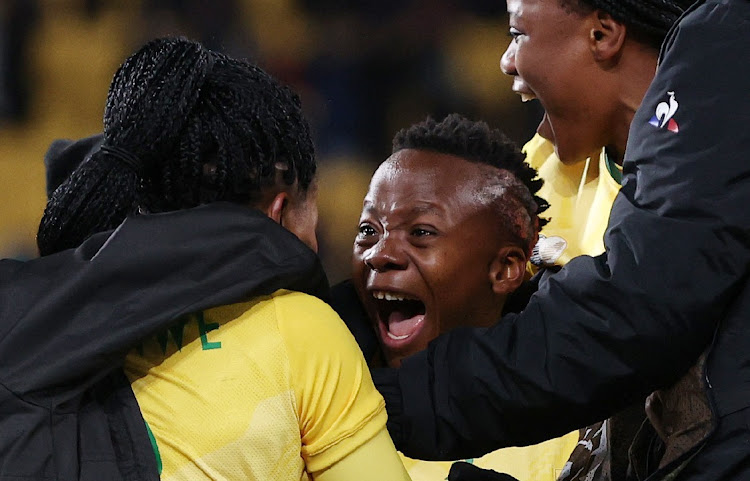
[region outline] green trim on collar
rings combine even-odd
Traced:
[[[604,153],[605,159],[605,164],[608,171],[611,176],[617,183],[621,185],[622,183],[623,174],[618,165],[612,160],[611,160],[605,149]]]
[[[162,461],[157,443],[155,437],[152,432],[148,423],[144,421],[147,431],[157,463],[158,473],[160,475],[162,474],[163,466]]]

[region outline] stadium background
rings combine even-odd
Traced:
[[[0,0],[0,213],[0,256],[32,259],[37,255],[34,238],[45,203],[43,155],[51,141],[57,138],[78,138],[99,132],[108,85],[118,65],[144,41],[160,35],[184,35],[235,56],[252,59],[298,91],[313,127],[320,169],[320,254],[332,282],[345,278],[349,269],[348,257],[368,179],[378,163],[389,155],[391,138],[397,130],[428,115],[439,116],[456,111],[499,127],[520,144],[531,136],[540,113],[536,103],[524,104],[510,91],[511,80],[500,72],[499,59],[509,41],[504,2],[487,0],[97,0]]]

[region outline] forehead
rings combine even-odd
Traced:
[[[549,1],[552,3],[557,3],[558,0],[507,0],[506,3],[508,12],[512,15],[520,15],[524,13],[528,10],[543,10],[543,6],[545,2]]]
[[[556,22],[561,20],[561,13],[571,13],[570,9],[564,7],[565,0],[507,0],[506,4],[508,12],[513,19],[520,20],[524,19],[540,21],[546,19]]]
[[[457,156],[421,150],[405,149],[394,154],[381,164],[373,176],[368,193],[365,199],[365,207],[369,206],[390,210],[425,204],[437,210],[444,210],[471,205],[484,204],[480,198],[479,191],[487,184],[486,179],[488,171],[492,167],[472,162]]]

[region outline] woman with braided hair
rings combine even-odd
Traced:
[[[408,479],[385,428],[386,416],[382,397],[377,393],[356,343],[338,316],[321,300],[294,290],[301,279],[286,285],[262,286],[247,302],[210,309],[177,319],[172,327],[147,338],[126,358],[125,370],[153,445],[153,455],[135,461],[154,467],[149,478],[174,479],[342,480],[357,479]],[[266,276],[315,255],[317,214],[314,151],[298,97],[258,67],[203,48],[200,44],[182,39],[158,39],[147,44],[125,61],[116,73],[107,98],[102,147],[77,167],[70,177],[53,191],[40,226],[38,240],[42,255],[77,245],[94,233],[117,226],[127,216],[141,212],[157,213],[184,209],[220,200],[256,210],[258,267],[247,276]],[[281,249],[283,262],[275,262]]]
[[[552,204],[548,214],[551,220],[541,233],[548,239],[542,239],[534,260],[538,266],[562,266],[578,254],[595,255],[603,252],[603,235],[612,203],[620,187],[621,166],[632,118],[655,74],[659,47],[670,28],[693,0],[508,0],[511,42],[501,58],[501,67],[504,73],[513,77],[513,89],[525,101],[537,98],[547,112],[535,136],[525,146],[528,162],[539,171],[545,182],[541,192]]]
[[[537,267],[557,269],[577,255],[597,255],[604,252],[603,238],[612,205],[620,187],[622,162],[631,122],[655,73],[659,49],[668,31],[693,0],[509,0],[511,42],[502,57],[501,68],[514,78],[513,89],[525,100],[538,98],[547,113],[536,134],[526,145],[527,161],[538,170],[545,183],[541,191],[550,202],[550,222],[542,231],[532,261]],[[612,418],[580,430],[580,439],[560,476],[559,481],[596,480],[625,480],[632,460],[645,464],[642,453],[635,449],[630,457],[629,450],[646,416],[642,399]],[[708,407],[705,401],[695,403],[701,410],[695,413],[692,429],[698,437],[707,430]]]

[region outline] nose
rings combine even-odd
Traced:
[[[514,38],[509,44],[501,58],[500,65],[502,72],[507,75],[515,76],[519,75],[516,69],[515,61],[516,48],[516,42]]]
[[[380,238],[376,244],[366,251],[363,257],[364,263],[372,270],[378,272],[383,272],[391,270],[406,270],[408,262],[406,255],[398,246],[398,240],[386,235]]]

